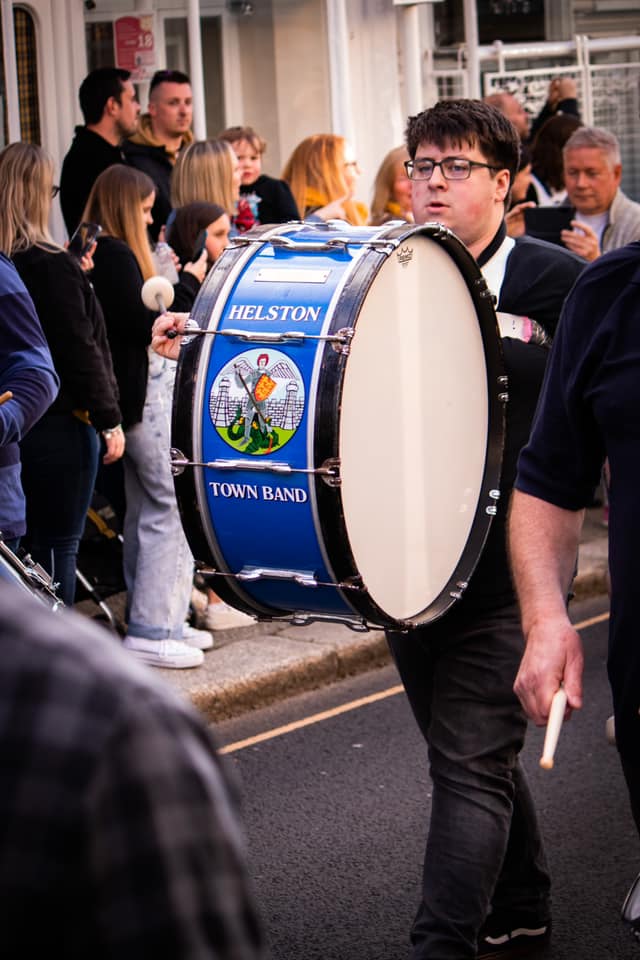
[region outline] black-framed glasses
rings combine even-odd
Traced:
[[[440,161],[426,158],[413,161],[405,161],[404,164],[409,180],[430,180],[436,167],[439,167],[442,175],[446,180],[465,180],[469,178],[474,167],[487,168],[493,170],[498,170],[502,168],[490,164],[457,157],[447,157]]]
[[[52,199],[55,199],[58,195],[60,191],[60,186],[58,185],[53,185],[52,188],[51,193]]]

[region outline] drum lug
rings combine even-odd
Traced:
[[[340,470],[341,462],[339,458],[329,458],[324,461],[322,465],[317,471],[326,485],[332,488],[339,488],[341,484]]]
[[[333,350],[343,356],[348,356],[351,348],[351,341],[354,335],[354,328],[348,327],[350,328],[341,328],[335,336],[335,340],[332,344]]]
[[[356,632],[369,632],[372,630],[381,630],[384,628],[369,623],[363,619],[356,620],[352,618],[344,617],[337,615],[310,614],[303,612],[296,612],[287,619],[292,625],[299,626],[308,626],[315,622],[326,623],[334,623],[339,625],[343,625]]]
[[[172,476],[179,476],[183,473],[186,466],[191,464],[179,448],[172,447],[170,450],[170,463]]]
[[[508,376],[503,375],[497,378],[498,387],[501,391],[498,395],[498,400],[504,403],[508,402],[509,396],[507,388],[508,388]]]
[[[468,586],[468,581],[458,581],[455,585],[456,589],[449,592],[449,594],[453,599],[460,600]]]

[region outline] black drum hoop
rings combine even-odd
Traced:
[[[441,224],[430,223],[420,226],[394,225],[377,237],[399,243],[416,234],[423,234],[436,241],[448,252],[461,273],[476,309],[483,346],[487,376],[488,430],[483,478],[469,537],[455,568],[437,598],[416,616],[402,621],[390,617],[376,602],[366,588],[349,592],[344,598],[367,622],[388,628],[406,630],[425,625],[438,619],[461,598],[479,560],[490,529],[492,517],[500,482],[505,434],[505,413],[506,383],[504,362],[493,298],[474,258],[454,233]],[[344,378],[349,359],[325,346],[323,357],[323,375],[319,384],[314,440],[314,458],[317,466],[329,458],[339,458],[339,419],[335,413],[341,409]],[[326,552],[337,582],[359,582],[361,577],[349,544],[344,507],[339,487],[330,487],[316,479],[315,490],[319,524]],[[382,264],[390,254],[377,248],[369,250],[355,265],[335,306],[330,333],[347,326],[356,327],[359,312]],[[327,429],[327,424],[333,424],[334,430]]]

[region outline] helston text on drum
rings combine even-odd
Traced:
[[[234,304],[229,308],[229,321],[258,320],[292,322],[318,322],[320,318],[321,306],[296,305]]]

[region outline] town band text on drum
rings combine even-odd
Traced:
[[[209,486],[214,496],[229,499],[238,499],[272,501],[299,503],[306,503],[308,499],[307,491],[302,488],[296,487],[292,488],[274,487],[268,485],[222,482],[211,481]]]

